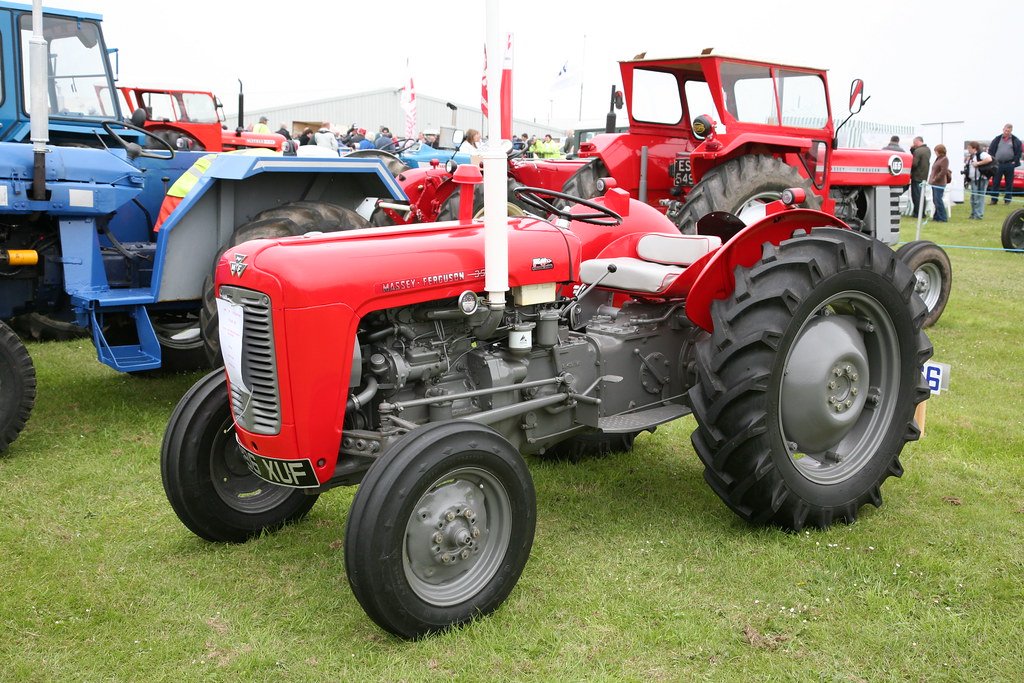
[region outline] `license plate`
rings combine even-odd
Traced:
[[[269,458],[252,453],[239,444],[239,449],[251,472],[267,482],[282,486],[294,488],[311,488],[320,486],[310,459],[292,460],[282,460]]]
[[[673,185],[676,187],[691,187],[693,184],[693,179],[691,165],[691,161],[689,156],[679,156],[673,162],[673,167],[672,171],[673,179]]]

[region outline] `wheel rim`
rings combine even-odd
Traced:
[[[882,305],[872,297],[862,292],[847,291],[831,297],[802,326],[787,356],[779,396],[779,423],[782,438],[794,469],[806,479],[819,484],[835,484],[853,476],[865,466],[882,446],[896,410],[900,376],[899,343],[894,324]]]
[[[766,216],[765,206],[769,203],[780,199],[783,194],[779,191],[766,191],[757,194],[749,198],[739,206],[735,213],[747,226]]]
[[[234,425],[230,419],[226,419],[219,425],[211,446],[210,469],[211,481],[217,494],[224,503],[236,511],[247,514],[257,514],[273,510],[294,493],[294,489],[278,486],[265,481],[251,472],[240,453],[235,437]]]
[[[942,273],[940,268],[934,263],[927,263],[922,265],[914,272],[915,278],[915,291],[925,303],[928,310],[933,310],[941,295],[942,285]]]
[[[442,607],[458,604],[477,595],[501,568],[511,535],[512,509],[509,495],[498,479],[484,469],[467,467],[455,470],[437,479],[417,502],[406,525],[404,569],[407,581],[417,596],[428,603]]]

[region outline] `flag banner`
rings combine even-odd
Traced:
[[[407,84],[403,90],[400,103],[401,107],[406,113],[405,130],[405,138],[415,138],[416,134],[416,125],[417,111],[415,90],[413,77],[410,69]]]
[[[578,86],[580,82],[580,77],[578,69],[571,59],[567,59],[562,64],[552,82],[550,88],[552,91],[559,90],[574,86]]]

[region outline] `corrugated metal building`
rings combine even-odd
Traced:
[[[381,126],[387,126],[394,136],[403,137],[405,130],[405,111],[400,107],[401,88],[379,90],[276,107],[250,110],[246,111],[245,124],[249,125],[261,116],[268,116],[270,128],[276,130],[281,122],[299,134],[304,124],[329,122],[334,128],[344,132],[353,124],[372,132],[378,131]],[[487,127],[481,109],[457,104],[454,112],[445,100],[417,93],[417,132],[438,128],[442,125],[466,129],[472,128],[486,132]],[[513,131],[517,136],[523,133],[541,136],[548,133],[560,139],[566,132],[562,129],[514,118]],[[236,113],[227,115],[228,121],[237,121]]]

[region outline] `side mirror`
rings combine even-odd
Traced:
[[[616,109],[622,109],[624,102],[623,93],[620,91],[615,91],[613,98],[613,104]]]
[[[864,96],[864,82],[860,79],[854,79],[851,84],[849,106],[850,114],[855,114],[859,113],[862,107],[867,100]]]

